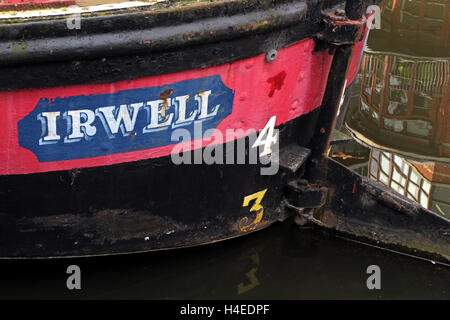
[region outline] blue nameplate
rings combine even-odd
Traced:
[[[220,122],[232,113],[234,94],[232,90],[224,85],[219,75],[178,82],[164,86],[125,90],[110,94],[82,95],[51,100],[42,98],[31,113],[18,122],[19,145],[33,152],[40,162],[56,161],[87,158],[153,148],[178,143],[171,140],[172,132],[177,129],[186,129],[194,138],[194,125],[201,123],[201,134],[210,129],[215,129]]]

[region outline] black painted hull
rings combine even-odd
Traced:
[[[301,173],[301,168],[296,174],[281,168],[277,175],[260,175],[261,164],[211,165],[174,165],[169,157],[158,158],[108,166],[22,175],[0,176],[0,183],[3,200],[1,204],[0,251],[3,258],[50,257],[61,257],[118,254],[183,247],[209,243],[239,236],[268,226],[289,216],[282,204],[284,189],[288,181]],[[280,131],[281,152],[308,140],[312,134],[311,126],[317,117],[316,111],[287,123]],[[242,227],[252,224],[256,214],[249,212],[249,207],[243,207],[242,200],[252,191],[257,192],[265,189],[269,190],[264,197],[264,212],[261,222],[243,231]]]
[[[14,143],[8,145],[7,155],[1,158],[0,179],[0,258],[36,258],[108,255],[176,248],[209,243],[231,238],[261,229],[294,213],[285,209],[287,199],[294,199],[298,208],[312,208],[324,205],[326,192],[316,186],[310,187],[302,178],[305,172],[309,154],[313,163],[326,152],[353,51],[353,44],[363,40],[366,19],[342,22],[336,15],[326,16],[321,10],[329,10],[340,1],[281,1],[277,3],[248,1],[248,14],[242,16],[240,4],[221,3],[179,10],[154,13],[136,12],[110,19],[106,16],[88,17],[85,22],[86,28],[66,39],[67,31],[58,21],[39,21],[48,27],[33,29],[31,24],[1,26],[0,32],[6,36],[0,44],[1,71],[8,76],[0,78],[0,96],[10,101],[18,101],[29,92],[46,92],[45,111],[37,114],[42,124],[42,135],[35,115],[41,105],[22,107],[9,132]],[[261,164],[174,164],[169,155],[146,156],[133,149],[129,159],[108,147],[122,136],[106,137],[96,145],[98,154],[91,155],[92,163],[78,155],[77,143],[82,139],[72,139],[73,152],[48,151],[50,146],[61,146],[75,133],[73,115],[65,138],[56,126],[73,108],[60,111],[51,104],[65,94],[66,86],[75,93],[80,84],[86,90],[109,91],[118,83],[123,87],[130,81],[133,90],[140,90],[138,83],[167,83],[171,78],[175,84],[189,81],[209,72],[219,74],[224,82],[233,89],[234,99],[233,111],[230,116],[234,121],[261,130],[272,114],[261,105],[258,95],[263,95],[278,118],[280,156],[276,160],[281,168],[276,175],[261,175]],[[83,109],[85,119],[78,113],[78,130],[87,147],[95,133],[89,138],[86,130],[99,131],[86,114],[99,115],[99,109]],[[21,32],[26,35],[27,54],[9,53],[1,49],[10,46]],[[240,92],[238,87],[232,87],[241,74],[261,83]],[[368,3],[351,1],[347,4],[348,14],[360,17]],[[262,207],[255,208],[244,200],[255,193],[262,193]],[[121,147],[127,147],[143,135],[130,131]],[[298,60],[311,59],[311,64],[292,75],[292,70],[298,67]],[[271,61],[270,54],[274,49],[289,65]],[[250,69],[269,78],[260,79],[243,73]],[[232,68],[234,62],[240,72],[233,76],[223,66]],[[249,99],[250,111],[235,105]],[[165,100],[174,90],[166,89],[158,97]],[[285,51],[300,48],[291,60]],[[283,94],[283,81],[294,89]],[[257,107],[261,108],[252,119],[247,115]],[[238,65],[245,59],[251,59],[251,65]],[[47,38],[55,49],[48,53]],[[134,24],[128,26],[126,18],[133,18]],[[211,109],[206,108],[204,115],[214,114]],[[250,154],[252,147],[247,142],[246,152]],[[114,27],[127,33],[124,38]],[[113,83],[111,88],[102,89],[105,84]],[[191,95],[205,93],[203,88]],[[174,20],[183,25],[173,27]],[[293,101],[283,98],[281,94],[291,97]],[[143,40],[143,34],[153,40]],[[80,122],[86,121],[82,131]],[[299,90],[308,87],[304,94]],[[39,134],[31,136],[34,129]]]

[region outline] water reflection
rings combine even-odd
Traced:
[[[382,8],[382,30],[373,30],[362,58],[361,71],[353,87],[352,96],[339,143],[333,146],[332,157],[350,166],[361,174],[369,177],[391,188],[397,192],[450,219],[450,46],[450,1],[387,1]],[[357,147],[354,142],[343,139],[342,135],[350,136],[361,145],[368,148]],[[347,142],[344,147],[342,140]],[[423,56],[425,48],[427,55]]]
[[[370,47],[375,48],[380,51],[415,55],[425,57],[448,57],[450,48],[450,4],[448,0],[384,0],[381,7],[382,13],[381,30],[374,30],[369,40]]]
[[[447,267],[418,260],[325,235],[310,229],[299,230],[290,218],[286,223],[276,224],[265,230],[240,238],[199,247],[134,255],[85,259],[26,261],[0,261],[0,299],[15,299],[19,298],[46,299],[50,298],[67,299],[276,299],[450,299],[450,273]],[[66,290],[66,267],[72,264],[79,265],[82,274],[81,290]],[[366,284],[367,277],[366,268],[371,265],[379,265],[382,273],[382,290],[368,290]]]

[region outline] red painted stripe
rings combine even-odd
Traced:
[[[166,146],[143,150],[84,159],[49,162],[39,162],[33,153],[19,146],[17,123],[34,109],[41,97],[50,99],[80,95],[112,93],[122,90],[156,86],[214,75],[219,75],[226,86],[234,90],[234,101],[232,114],[223,120],[217,127],[225,135],[225,129],[262,129],[270,118],[276,114],[278,125],[307,113],[320,106],[324,93],[332,59],[326,50],[313,54],[314,42],[311,38],[279,51],[275,61],[268,63],[264,54],[248,59],[209,68],[192,70],[170,74],[104,84],[81,85],[73,86],[0,92],[0,151],[0,175],[41,172],[107,165],[169,155],[174,146]],[[283,75],[283,81],[278,81],[274,88],[271,79],[281,74]],[[203,146],[209,145],[209,141],[204,141]]]

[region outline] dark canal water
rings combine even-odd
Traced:
[[[175,299],[391,299],[450,299],[450,268],[410,257],[353,242],[315,230],[297,228],[291,219],[249,236],[196,248],[116,257],[46,261],[0,261],[0,299],[16,298]],[[363,59],[361,71],[354,85],[349,107],[342,111],[330,156],[354,169],[359,173],[378,181],[443,216],[450,218],[450,35],[450,1],[393,0],[384,2],[380,30],[372,30]],[[66,267],[72,264],[80,266],[82,273],[82,290],[69,291],[66,287]],[[368,290],[366,268],[371,265],[378,265],[381,270],[381,290]]]

